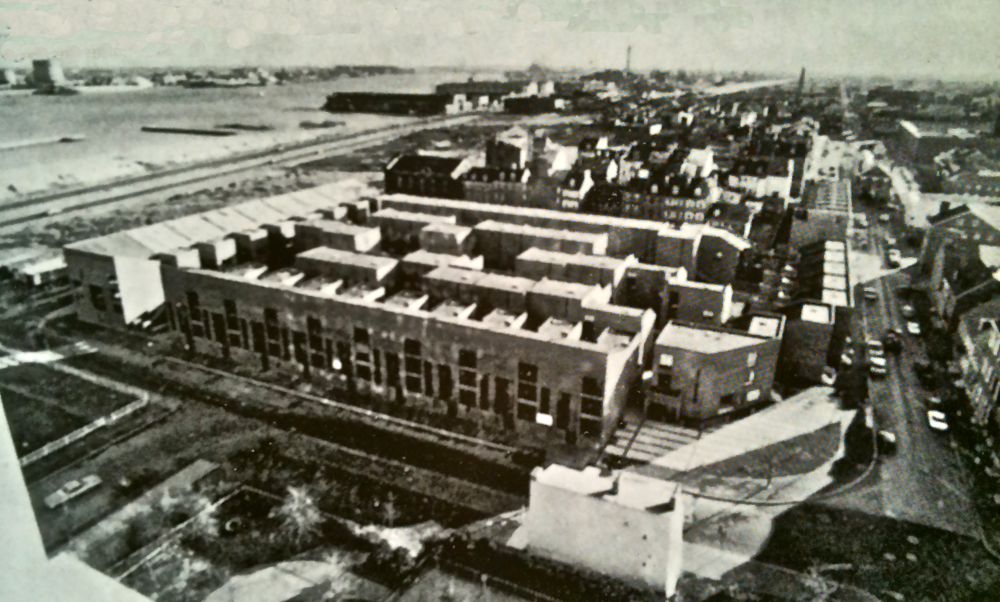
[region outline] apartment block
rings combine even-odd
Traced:
[[[654,347],[652,377],[646,399],[646,412],[651,418],[687,421],[699,423],[734,412],[749,409],[769,401],[784,329],[784,317],[762,314],[750,317],[745,328],[692,323],[673,320],[668,322],[657,338]]]

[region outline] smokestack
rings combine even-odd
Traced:
[[[627,48],[626,56],[626,60],[625,73],[628,74],[631,72],[631,59],[632,47],[630,44]]]
[[[796,97],[796,101],[801,100],[804,90],[806,71],[804,65],[801,69],[797,88]]]

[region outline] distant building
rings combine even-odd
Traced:
[[[939,248],[946,243],[950,243],[956,251],[968,256],[974,255],[979,245],[1000,246],[1000,207],[978,202],[958,205],[954,202],[962,198],[958,196],[948,195],[923,195],[928,199],[940,203],[938,212],[927,217],[928,225],[923,240],[919,260],[919,264],[924,272],[929,271],[937,256]]]
[[[524,522],[529,550],[624,580],[641,582],[664,590],[667,600],[675,595],[677,582],[682,571],[684,510],[679,484],[627,472],[604,475],[595,466],[579,470],[554,464],[544,468],[536,468],[532,473],[529,507]]]
[[[964,388],[974,411],[972,420],[976,425],[987,426],[994,432],[1000,429],[1000,298],[995,298],[970,310],[963,315],[957,326],[957,335],[963,352],[960,361],[963,377]]]
[[[897,144],[900,152],[904,158],[919,165],[930,166],[937,155],[955,148],[975,146],[979,135],[964,128],[943,128],[935,124],[923,123],[918,124],[907,120],[900,120],[897,138]]]
[[[13,69],[4,69],[0,71],[0,85],[17,86],[23,83],[23,79],[17,71]]]
[[[531,173],[529,169],[519,168],[472,167],[462,175],[464,197],[468,201],[518,206],[525,206],[528,202],[528,190]]]
[[[55,59],[32,60],[32,79],[35,87],[44,87],[65,85],[66,79],[60,63]]]
[[[421,116],[460,113],[474,109],[467,98],[461,95],[441,94],[417,94],[366,92],[339,92],[328,95],[323,109],[330,112],[354,112]]]
[[[535,155],[535,136],[523,128],[515,126],[494,135],[486,144],[486,156],[485,163],[486,167],[507,170],[515,170],[524,169]]]
[[[949,328],[956,326],[956,320],[969,309],[1000,295],[1000,245],[971,245],[964,241],[946,241],[938,247],[931,269],[929,282],[932,305],[937,316],[942,319]]]
[[[750,317],[746,329],[670,321],[657,337],[654,348],[653,374],[646,400],[646,412],[651,418],[703,422],[729,413],[748,409],[769,402],[785,325],[784,317],[764,314]]]
[[[743,158],[736,161],[731,168],[725,181],[730,188],[741,190],[754,197],[764,197],[776,195],[783,199],[787,200],[791,198],[794,163],[793,159]]]
[[[462,177],[470,167],[468,160],[464,159],[413,154],[399,156],[391,160],[385,167],[385,189],[388,194],[397,193],[444,198],[463,198],[464,188]]]
[[[559,187],[557,193],[557,199],[558,207],[565,210],[579,210],[583,201],[595,184],[591,170],[588,169],[580,170],[573,169],[568,173]]]

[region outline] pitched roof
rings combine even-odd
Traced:
[[[415,172],[424,172],[437,173],[443,175],[451,175],[463,163],[463,159],[447,157],[443,157],[428,155],[409,154],[399,156],[392,160],[386,167],[386,171]]]

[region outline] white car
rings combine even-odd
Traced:
[[[906,323],[907,332],[913,336],[917,336],[921,335],[921,329],[919,323],[911,320]]]
[[[942,412],[937,410],[927,410],[927,416],[928,424],[931,429],[940,432],[946,432],[949,428],[946,415]]]
[[[869,301],[873,301],[878,300],[879,296],[877,291],[871,287],[864,287],[863,291],[863,295],[865,299]]]
[[[888,223],[890,220],[890,215],[887,213],[881,213],[879,216],[879,222],[883,223]]]
[[[79,479],[75,479],[67,482],[64,485],[44,499],[45,504],[48,508],[53,509],[58,507],[77,497],[81,496],[87,492],[101,485],[102,481],[100,477],[92,474]]]
[[[868,339],[866,342],[866,346],[867,352],[870,358],[877,357],[881,357],[884,362],[885,350],[882,341],[875,339]]]
[[[901,312],[904,318],[909,319],[913,318],[916,312],[913,306],[909,304],[903,304],[901,307]]]
[[[833,368],[829,366],[825,366],[823,370],[821,377],[822,384],[829,386],[833,386],[836,381],[837,371]]]

